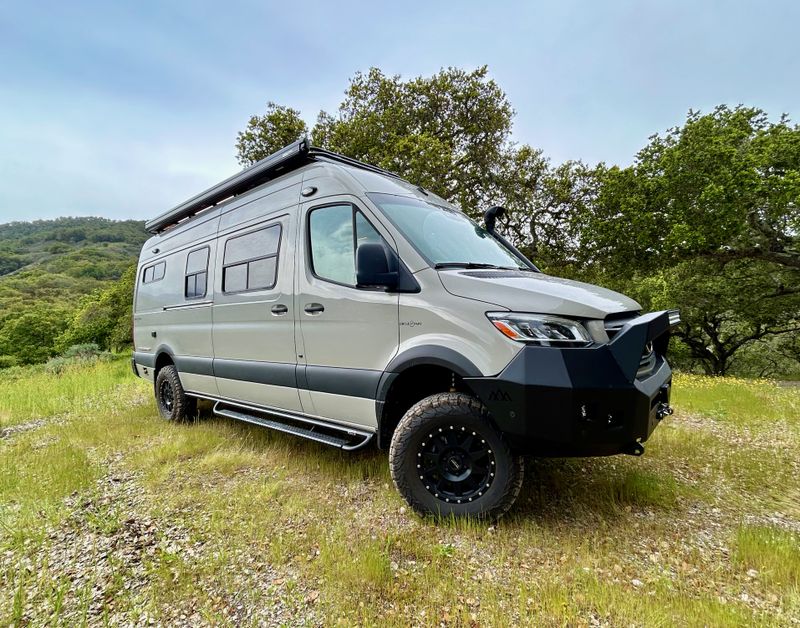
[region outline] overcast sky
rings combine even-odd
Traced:
[[[689,107],[706,111],[719,103],[755,105],[776,117],[784,111],[800,122],[800,6],[799,2],[569,1],[530,2],[411,1],[387,3],[334,1],[252,2],[149,1],[109,2],[15,1],[0,2],[0,222],[72,215],[100,215],[115,218],[149,218],[238,170],[234,146],[237,131],[270,100],[297,108],[311,124],[320,109],[335,110],[351,75],[372,66],[407,77],[431,74],[443,66],[475,67],[487,63],[492,76],[507,93],[516,111],[514,139],[540,147],[555,161],[578,159],[627,164],[651,134],[682,122]]]

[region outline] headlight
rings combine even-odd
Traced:
[[[556,347],[582,347],[592,344],[592,340],[588,332],[582,324],[577,321],[548,315],[506,312],[488,312],[487,316],[496,328],[507,337],[517,341],[541,346]]]

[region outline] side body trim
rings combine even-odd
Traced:
[[[375,398],[379,382],[383,373],[381,371],[361,369],[320,366],[306,366],[298,365],[298,372],[304,370],[304,383],[307,390],[371,399]]]
[[[221,378],[288,387],[297,387],[296,364],[223,359],[215,358],[213,362],[214,375]]]
[[[168,353],[179,371],[192,374],[216,376],[220,378],[273,385],[375,400],[384,372],[375,370],[359,369],[259,361],[239,360],[189,356],[176,356],[170,351],[161,347],[157,353],[133,352],[134,363],[151,368],[155,368],[158,353]]]

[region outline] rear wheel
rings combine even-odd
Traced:
[[[514,455],[501,436],[489,421],[487,409],[477,400],[463,393],[441,393],[422,400],[407,412],[394,432],[389,455],[391,473],[396,486],[411,507],[421,514],[450,515],[490,519],[498,517],[511,507],[520,491],[524,475],[522,457]]]
[[[194,417],[196,413],[196,399],[187,396],[180,381],[177,369],[172,364],[161,368],[158,373],[155,382],[155,396],[159,411],[162,417],[171,421],[186,421]]]

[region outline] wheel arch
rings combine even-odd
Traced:
[[[479,377],[483,374],[469,359],[452,349],[436,345],[421,345],[409,349],[397,355],[389,364],[379,382],[376,395],[377,437],[378,446],[383,449],[388,449],[393,432],[406,410],[418,401],[437,392],[446,392],[452,388],[473,394],[463,380],[469,377]]]
[[[170,348],[166,346],[161,346],[155,350],[155,358],[153,367],[154,371],[154,380],[157,376],[159,371],[165,366],[171,365],[175,366],[176,364],[174,354]]]

